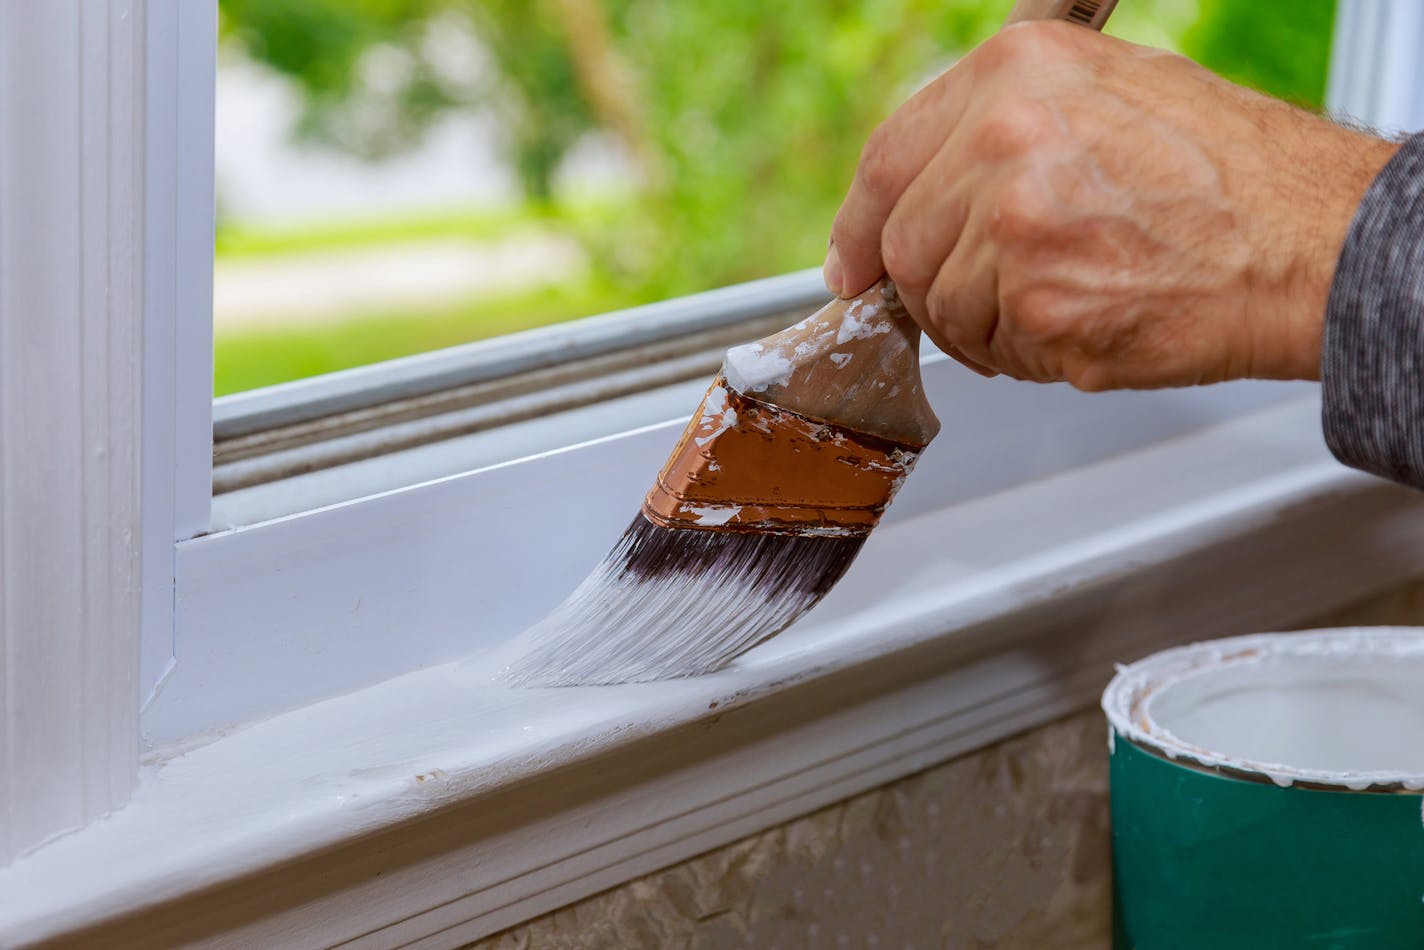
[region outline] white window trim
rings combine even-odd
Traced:
[[[143,458],[144,537],[143,560],[143,633],[140,651],[139,695],[144,702],[176,666],[175,543],[205,533],[210,525],[212,440],[212,284],[214,241],[214,127],[217,7],[211,0],[137,0],[131,18],[142,31],[143,122],[132,131],[142,136],[144,349]]]
[[[136,429],[142,380],[140,195],[142,149],[132,133],[142,118],[140,33],[130,3],[109,9],[29,3],[0,5],[0,143],[24,143],[0,155],[0,674],[0,863],[56,834],[75,828],[125,802],[134,779],[137,720],[133,699],[139,644],[138,539],[144,528],[139,495],[140,430]]]
[[[133,780],[138,744],[134,692],[162,676],[172,658],[175,542],[207,529],[211,475],[211,326],[198,316],[210,312],[212,243],[212,115],[216,6],[177,0],[12,4],[0,8],[0,354],[0,607],[0,640],[5,672],[0,754],[0,860],[124,803]]]
[[[108,43],[111,95],[44,103],[84,132],[104,130],[111,170],[141,136],[145,162],[144,238],[136,255],[110,244],[102,279],[78,251],[54,261],[41,291],[3,279],[36,257],[1,229],[0,453],[9,453],[25,409],[131,455],[139,445],[119,399],[114,418],[81,400],[82,421],[13,397],[16,365],[63,381],[100,366],[114,393],[138,396],[120,370],[137,362],[135,296],[118,293],[143,259],[142,489],[125,466],[87,466],[113,491],[140,490],[141,508],[101,505],[116,526],[142,529],[144,586],[177,598],[177,657],[144,714],[154,739],[182,739],[185,705],[217,711],[204,742],[151,757],[128,807],[0,868],[0,942],[17,945],[98,927],[109,945],[167,937],[271,945],[451,946],[1089,703],[1115,661],[1182,640],[1277,626],[1398,583],[1424,569],[1424,512],[1413,493],[1340,469],[1320,444],[1316,399],[1306,389],[1260,385],[1133,397],[1056,397],[1051,390],[972,381],[941,361],[926,368],[947,423],[942,440],[847,579],[809,620],[718,675],[673,683],[553,693],[492,692],[488,656],[456,659],[473,645],[492,646],[553,600],[621,528],[676,422],[246,528],[192,539],[202,463],[177,408],[208,365],[187,366],[199,334],[179,320],[204,278],[177,280],[192,208],[176,198],[183,180],[153,170],[179,147],[183,96],[168,106],[153,86],[186,22],[200,62],[211,52],[211,9],[193,21],[176,0],[110,6],[96,1],[79,5],[80,36]],[[115,651],[116,667],[94,674],[111,687],[135,672],[138,622],[130,605],[109,628],[94,619],[117,602],[112,589],[48,581],[28,609],[7,598],[0,620],[8,664],[41,639],[19,621],[52,621],[54,606],[79,597],[90,623],[59,630],[61,640]],[[74,744],[44,757],[16,758],[16,677],[7,672],[5,818],[50,788],[16,784],[14,763],[102,769],[118,792],[96,807],[44,818],[42,838],[119,803],[133,762]],[[11,315],[33,306],[117,327],[102,352],[76,344],[16,356]],[[58,518],[75,499],[72,483],[42,480],[3,458],[4,591],[25,574],[12,554],[17,497]],[[140,562],[132,547],[94,533],[82,546],[57,545],[57,563],[96,578],[127,578]],[[0,42],[0,86],[79,63],[76,46],[24,57]],[[539,562],[539,581],[481,605],[462,593],[480,573],[505,567]],[[540,520],[514,498],[572,494],[597,506],[584,521]],[[311,692],[282,715],[259,697],[269,679],[312,676]],[[84,221],[124,222],[122,190],[81,190]],[[96,705],[85,714],[132,747],[133,702]],[[108,293],[104,309],[45,295],[84,275]],[[60,46],[74,15],[46,3],[24,13]],[[144,118],[124,124],[123,98],[148,60]],[[0,154],[0,217],[26,200]],[[250,668],[242,657],[265,638],[286,667]],[[1055,458],[1035,457],[1052,439],[1015,437],[1013,426],[1035,424],[1062,440]],[[45,728],[67,721],[69,710],[42,703],[24,709]],[[1178,419],[1164,429],[1122,410],[1125,399]],[[57,185],[28,200],[63,204],[64,165],[53,167]],[[0,132],[26,116],[0,92]],[[144,601],[143,623],[162,625],[164,597]],[[408,638],[419,649],[382,655],[392,638]],[[405,591],[409,568],[420,565],[424,591]],[[68,669],[69,696],[85,696],[79,670]],[[1222,412],[1239,395],[1249,412]],[[1043,416],[1046,398],[1066,414]]]
[[[1424,5],[1404,0],[1338,0],[1326,103],[1334,114],[1357,119],[1390,134],[1424,129],[1424,56],[1419,55],[1424,34]]]

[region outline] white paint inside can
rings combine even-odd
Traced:
[[[1122,669],[1104,694],[1103,705],[1115,734],[1170,757],[1233,771],[1259,774],[1283,786],[1302,781],[1347,789],[1424,789],[1424,630],[1412,628],[1357,628],[1241,637],[1196,644],[1158,653]]]
[[[1200,747],[1237,760],[1288,764],[1314,771],[1424,773],[1424,656],[1390,657],[1373,654],[1334,656],[1286,654],[1186,677],[1166,685],[1154,695],[1148,707],[1152,721],[1187,745]]]

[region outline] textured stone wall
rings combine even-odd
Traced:
[[[1110,868],[1105,729],[1099,710],[1091,709],[628,883],[472,945],[483,950],[564,950],[568,948],[818,948],[822,947],[947,948],[954,950],[1089,950],[1110,946]],[[1424,624],[1424,582],[1415,584],[1317,619],[1306,626]]]

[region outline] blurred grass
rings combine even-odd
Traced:
[[[592,315],[649,301],[651,290],[616,284],[597,271],[557,285],[453,301],[438,307],[419,305],[407,309],[354,312],[340,319],[312,319],[295,309],[290,315],[272,314],[253,326],[216,326],[214,345],[214,396],[219,396]],[[262,226],[225,222],[216,230],[216,260],[251,261],[269,257],[290,261],[306,253],[413,244],[444,239],[495,241],[525,234],[553,231],[574,234],[605,226],[610,218],[624,214],[633,201],[627,194],[580,195],[560,202],[556,209],[530,205],[488,209],[465,209],[354,220],[307,222]]]
[[[630,299],[628,292],[595,278],[562,285],[459,302],[435,309],[355,314],[341,321],[309,323],[299,314],[293,316],[290,327],[264,325],[260,328],[220,334],[215,347],[214,396],[223,395],[551,324],[645,301]]]
[[[599,194],[584,193],[560,198],[559,204],[543,206],[531,202],[491,208],[460,208],[358,218],[253,225],[220,218],[215,237],[215,251],[219,260],[281,255],[441,239],[496,240],[538,230],[579,230],[603,225],[635,204],[634,195],[610,191]]]
[[[539,217],[525,208],[512,207],[505,209],[446,211],[385,218],[293,223],[286,225],[255,227],[231,223],[220,226],[216,234],[216,251],[219,259],[269,256],[447,238],[486,240],[510,236],[538,226]]]

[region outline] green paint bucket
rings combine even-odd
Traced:
[[[1332,950],[1422,950],[1424,942],[1424,629],[1362,628],[1230,638],[1166,651],[1121,669],[1102,697],[1109,726],[1116,950],[1250,950],[1310,948]]]

